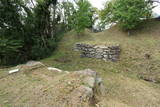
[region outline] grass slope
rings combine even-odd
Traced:
[[[139,74],[145,74],[151,78],[159,78],[160,76],[160,21],[149,21],[144,25],[143,29],[133,32],[129,37],[127,33],[122,32],[116,25],[110,29],[103,32],[97,33],[93,33],[86,31],[84,36],[80,37],[76,37],[75,32],[69,32],[64,38],[61,42],[57,50],[52,57],[43,60],[43,62],[51,66],[58,67],[58,68],[71,71],[83,69],[90,68],[98,72],[104,80],[105,85],[108,89],[108,95],[104,97],[104,102],[102,102],[105,106],[114,107],[160,107],[160,85],[145,81],[138,78]],[[120,61],[116,63],[110,62],[106,62],[99,60],[95,59],[83,58],[79,58],[80,54],[72,51],[73,45],[78,42],[93,44],[107,44],[105,45],[112,44],[120,44],[122,50],[121,57]],[[148,53],[152,58],[148,59],[144,56]]]
[[[80,70],[88,68],[95,70],[103,78],[104,84],[107,88],[106,93],[103,97],[99,102],[100,107],[160,107],[160,84],[157,84],[139,79],[138,75],[142,73],[146,73],[150,76],[158,78],[160,74],[160,25],[160,21],[149,21],[144,27],[143,29],[132,33],[132,35],[130,36],[120,30],[115,26],[112,28],[103,32],[97,33],[92,33],[86,30],[85,35],[78,38],[73,31],[66,34],[62,41],[60,43],[57,49],[52,56],[41,61],[46,65],[56,67],[66,71],[71,71]],[[54,74],[47,72],[43,70],[39,70],[28,75],[24,75],[23,73],[14,74],[0,79],[0,85],[1,83],[0,92],[0,106],[5,107],[10,107],[16,104],[22,106],[29,106],[27,104],[35,106],[52,105],[54,104],[52,97],[61,96],[61,94],[55,94],[55,92],[58,87],[54,87],[61,82],[65,81],[68,77],[64,75]],[[121,58],[119,62],[105,62],[101,60],[86,58],[80,58],[80,53],[72,51],[74,44],[78,42],[93,44],[120,44],[122,49]],[[9,69],[0,69],[0,78],[6,75]],[[147,54],[151,55],[152,58],[148,59],[144,56]]]

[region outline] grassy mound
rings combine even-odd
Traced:
[[[92,33],[86,30],[85,35],[80,37],[77,37],[74,32],[69,32],[64,38],[59,45],[57,50],[52,57],[43,60],[43,62],[49,64],[47,65],[54,66],[60,68],[64,70],[68,70],[72,71],[89,68],[99,72],[99,73],[103,78],[108,89],[108,95],[104,99],[108,100],[101,103],[111,106],[121,107],[144,107],[149,106],[158,107],[160,104],[160,85],[156,84],[152,83],[152,78],[158,83],[160,74],[160,50],[159,52],[160,46],[160,21],[148,21],[142,29],[132,32],[130,36],[128,36],[128,33],[122,32],[116,25],[110,29],[103,32],[97,33]],[[87,58],[80,58],[80,53],[71,51],[73,47],[76,42],[81,43],[95,44],[102,45],[119,44],[122,50],[121,57],[120,61],[116,63],[110,62],[105,62],[100,60]],[[151,77],[151,82],[144,81],[148,79],[150,81]]]
[[[52,56],[41,61],[46,65],[51,66],[64,70],[71,71],[75,71],[89,68],[97,71],[99,75],[103,78],[104,84],[107,89],[106,92],[107,94],[103,96],[103,98],[98,101],[97,106],[107,107],[159,107],[160,103],[160,85],[157,80],[157,83],[149,82],[142,79],[145,78],[150,78],[157,79],[160,74],[160,25],[160,21],[148,21],[144,26],[144,28],[138,31],[132,32],[130,36],[128,36],[128,33],[122,32],[116,25],[110,29],[103,32],[97,33],[91,33],[90,31],[86,30],[84,35],[78,38],[73,31],[66,34],[62,41],[60,43],[57,49]],[[1,88],[0,86],[0,101],[2,106],[11,106],[11,104],[18,102],[23,105],[26,102],[30,101],[29,105],[30,104],[42,104],[45,100],[44,104],[48,103],[49,104],[54,105],[54,101],[50,98],[54,96],[64,95],[60,93],[55,95],[55,90],[60,88],[55,86],[61,81],[69,79],[73,79],[58,74],[54,74],[40,70],[26,76],[23,74],[14,74],[10,76],[5,77],[8,69],[0,69],[0,76],[5,78],[0,79]],[[118,44],[121,46],[122,52],[120,57],[120,61],[116,62],[105,62],[101,60],[86,58],[80,58],[80,53],[72,50],[75,43],[82,43],[94,44],[103,45]],[[32,101],[38,101],[35,103]],[[42,97],[42,100],[39,99]]]
[[[23,107],[28,106],[33,107],[37,106],[52,107],[64,107],[88,107],[96,105],[94,104],[98,101],[97,99],[101,98],[102,93],[106,94],[105,93],[105,89],[102,82],[96,80],[100,77],[98,77],[96,72],[89,69],[88,69],[81,71],[77,71],[69,73],[64,71],[58,72],[55,70],[48,70],[46,66],[41,66],[41,67],[30,69],[24,70],[17,73],[11,74],[4,77],[1,77],[0,82],[1,85],[0,90],[0,106],[3,107]],[[24,67],[25,65],[21,66]]]

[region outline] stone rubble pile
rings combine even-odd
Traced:
[[[74,50],[77,51],[81,51],[81,57],[85,57],[92,58],[102,59],[106,61],[109,60],[114,61],[118,61],[120,57],[120,47],[119,45],[111,46],[104,46],[92,45],[81,43],[77,43],[76,45],[75,43]]]
[[[63,72],[68,73],[68,71],[63,71],[57,68],[52,67],[48,67],[42,63],[38,61],[29,61],[25,64],[17,65],[15,69],[9,71],[8,73],[11,74],[19,72],[28,72],[33,71],[40,68],[45,68],[50,71],[57,72]]]
[[[76,71],[72,73],[75,74],[79,76],[79,77],[83,77],[83,84],[78,87],[71,92],[70,94],[70,98],[67,98],[71,100],[68,101],[69,107],[91,107],[89,106],[92,102],[93,104],[93,101],[97,100],[96,97],[97,95],[100,96],[105,94],[105,88],[102,81],[102,77],[101,79],[97,74],[98,73],[90,69],[84,69],[86,70]]]
[[[67,74],[63,77],[67,76],[66,79],[66,83],[68,84],[65,84],[65,80],[60,80],[59,85],[60,88],[58,88],[63,90],[64,94],[63,92],[62,94],[63,96],[56,100],[57,104],[56,102],[55,106],[58,107],[60,106],[58,105],[62,105],[61,107],[91,107],[91,105],[95,106],[101,97],[101,96],[105,95],[105,91],[106,89],[103,84],[102,78],[100,78],[96,71],[90,70],[92,69],[87,69],[78,71],[70,72],[61,70],[57,68],[50,67],[46,67],[43,63],[36,61],[30,61],[25,64],[21,65],[20,65],[16,67],[17,69],[9,71],[10,74],[18,72],[22,72],[27,73],[25,72],[32,73],[31,71],[36,72],[35,70],[37,70],[41,68],[46,72],[51,71],[56,72],[63,73]],[[67,90],[67,88],[69,93],[65,93],[66,91],[65,91],[64,90]],[[67,106],[62,106],[65,105],[67,104]],[[40,74],[40,71],[39,73],[36,74]],[[60,85],[63,84],[63,86]],[[50,81],[52,80],[51,78]],[[77,86],[75,85],[78,84]],[[70,79],[71,78],[73,79]]]

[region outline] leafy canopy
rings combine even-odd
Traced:
[[[73,25],[75,30],[78,34],[84,31],[84,29],[90,26],[92,22],[92,17],[91,19],[92,15],[91,8],[91,4],[86,0],[80,0],[76,3],[78,7],[78,8],[76,12],[75,13],[74,17],[74,21]]]
[[[80,0],[76,3],[75,1],[76,7],[73,2],[66,1],[62,2],[58,2],[58,0],[0,0],[0,64],[13,64],[22,63],[29,60],[38,60],[52,54],[52,53],[56,47],[58,42],[61,38],[62,33],[70,30],[75,29],[77,33],[83,32],[86,27],[92,27],[90,26],[94,23],[92,20],[93,12],[91,11],[91,7],[90,3],[86,0]]]
[[[54,26],[53,25],[52,22],[56,22],[57,26],[55,28],[58,33],[58,21],[56,17],[50,17],[51,15],[51,7],[52,5],[56,5],[57,1],[58,0],[38,0],[34,1],[36,2],[34,7],[30,7],[31,4],[28,4],[33,0],[0,0],[0,64],[12,64],[21,63],[28,60],[34,60],[39,59],[45,57],[51,53],[54,49],[56,46],[57,39],[57,35],[54,30],[50,28]],[[52,8],[52,10],[56,10],[56,8]],[[54,36],[53,34],[52,32],[54,32]]]
[[[137,28],[143,21],[143,20],[151,17],[152,5],[148,0],[113,0],[115,1],[108,2],[106,3],[105,8],[105,9],[101,11],[101,18],[102,22],[106,24],[107,23],[111,23],[116,22],[116,23],[118,22],[120,26],[123,30],[132,30]]]

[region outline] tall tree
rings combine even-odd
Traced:
[[[24,26],[22,22],[23,17],[22,17],[20,13],[22,10],[21,5],[23,5],[23,2],[19,0],[16,1],[16,2],[12,0],[1,0],[0,3],[0,36],[0,63],[4,62],[5,64],[7,61],[8,60],[15,59],[16,61],[16,55],[19,56],[19,48],[23,47],[22,46],[21,44],[23,43],[24,39],[24,34],[23,30]]]
[[[56,35],[55,30],[57,29],[58,21],[57,13],[54,7],[52,6],[54,6],[58,3],[57,0],[37,0],[33,2],[32,0],[1,0],[0,3],[0,64],[7,64],[20,63],[29,60],[39,59],[44,57],[50,54],[56,46]],[[50,9],[51,7],[54,12],[55,15],[53,15],[51,10]],[[35,5],[31,6],[31,1]],[[51,32],[54,32],[54,36],[52,35],[53,33]],[[54,30],[53,26],[55,26]],[[51,15],[53,16],[52,18]],[[55,24],[57,25],[52,25]]]
[[[69,30],[73,29],[73,25],[72,27],[73,23],[74,17],[73,17],[76,11],[76,10],[73,3],[68,1],[64,2],[62,2],[61,8],[63,9],[63,13],[62,11],[63,17],[63,23],[67,24],[66,25],[67,30]]]
[[[101,14],[103,22],[105,23],[110,22],[116,22],[116,23],[118,22],[122,29],[127,30],[127,31],[130,30],[136,29],[143,21],[145,19],[150,18],[152,9],[152,3],[147,0],[117,0],[107,3],[104,10],[102,10]]]
[[[81,35],[79,34],[85,30],[85,28],[86,28],[90,26],[92,22],[92,17],[91,19],[92,13],[90,10],[91,10],[91,4],[86,0],[78,0],[80,1],[76,2],[77,6],[78,7],[76,12],[72,15],[74,15],[74,23],[73,23],[75,31],[76,31],[78,35]]]

